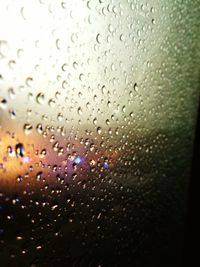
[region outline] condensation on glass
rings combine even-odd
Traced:
[[[104,0],[94,1],[80,0],[56,1],[44,0],[16,1],[8,0],[0,2],[0,216],[0,266],[7,266],[148,266],[144,264],[159,266],[170,266],[178,260],[184,224],[188,180],[190,169],[193,137],[199,94],[198,83],[200,60],[200,22],[200,1],[162,0]]]

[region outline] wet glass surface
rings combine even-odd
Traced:
[[[192,152],[199,93],[198,86],[200,55],[200,1],[129,0],[69,1],[14,1],[0,1],[0,109],[0,266],[40,267],[47,266],[139,266],[170,267],[179,265],[183,239],[188,185],[191,165]]]

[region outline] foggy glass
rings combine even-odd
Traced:
[[[56,266],[92,266],[96,267],[117,266],[178,266],[181,253],[185,220],[187,195],[199,94],[200,50],[200,1],[184,0],[103,0],[95,1],[79,0],[63,1],[43,0],[37,1],[7,0],[0,2],[0,201],[0,266],[27,266],[31,267]]]

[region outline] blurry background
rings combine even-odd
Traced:
[[[199,95],[199,82],[200,44],[199,29],[200,1],[117,0],[81,1],[10,1],[0,1],[0,110],[0,264],[4,266],[159,266],[179,266],[183,239],[189,178],[191,167],[192,153]]]

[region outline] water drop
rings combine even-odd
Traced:
[[[134,88],[135,92],[138,92],[138,86],[136,82],[134,85]]]
[[[18,158],[25,156],[24,155],[24,145],[22,143],[18,143],[15,147],[15,153]]]
[[[36,180],[39,181],[42,179],[43,171],[42,173],[41,171],[37,173],[36,176]]]
[[[96,125],[97,123],[97,118],[94,118],[93,120],[93,124]]]
[[[55,99],[51,98],[48,102],[49,106],[52,108],[54,108],[56,106],[56,102]]]
[[[13,148],[14,147],[9,146],[8,145],[7,150],[8,155],[12,157],[15,156],[15,152]]]
[[[15,119],[16,117],[16,111],[14,109],[10,109],[9,112],[9,116],[10,114],[11,119]]]
[[[23,178],[20,174],[18,177],[17,175],[16,181],[19,183],[23,181]]]
[[[124,35],[122,33],[120,36],[120,41],[124,41]]]
[[[102,37],[100,33],[98,33],[96,37],[96,39],[97,43],[101,44],[102,42]]]
[[[122,112],[125,113],[126,109],[125,104],[122,108]]]
[[[77,110],[78,114],[81,115],[82,115],[82,110],[80,106]]]
[[[106,122],[107,125],[111,124],[110,123],[109,119],[107,119]]]
[[[102,131],[101,127],[97,127],[97,133],[100,134],[102,133]]]
[[[23,130],[24,128],[24,133],[27,135],[29,135],[31,132],[33,128],[31,124],[27,123],[26,125],[25,123]]]
[[[64,120],[63,119],[63,115],[64,114],[60,113],[57,115],[57,120],[60,121]]]
[[[47,150],[46,149],[42,149],[40,153],[40,158],[44,158],[47,154]]]
[[[38,104],[44,104],[44,100],[45,98],[44,94],[40,92],[36,97],[36,100]]]
[[[39,123],[36,127],[37,132],[40,134],[44,133],[43,132],[43,128],[41,123]]]
[[[5,109],[7,108],[7,100],[5,98],[1,97],[0,98],[0,108]]]

